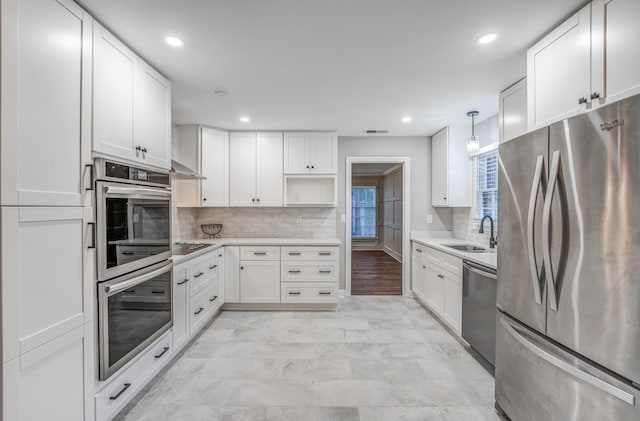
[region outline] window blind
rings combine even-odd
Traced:
[[[376,207],[376,187],[352,187],[352,237],[359,237],[372,238],[376,237],[377,226]]]
[[[498,216],[498,149],[494,150],[477,155],[474,160],[476,177],[476,192],[475,215],[476,219],[481,219],[486,215],[490,215],[495,221]]]

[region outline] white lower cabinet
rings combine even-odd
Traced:
[[[224,249],[224,286],[225,302],[230,303],[240,303],[240,247],[236,246],[226,246]]]
[[[461,334],[462,312],[462,259],[457,257],[414,242],[412,246],[412,275],[413,289],[416,296],[459,335]]]
[[[80,421],[93,419],[93,403],[91,399],[91,391],[93,386],[94,352],[93,324],[89,322],[70,331],[47,343],[3,364],[3,397],[2,415],[4,420],[19,421],[36,421],[40,420],[61,421]]]
[[[107,421],[112,419],[148,382],[154,376],[169,362],[175,353],[171,330],[157,340],[137,357],[129,363],[110,379],[102,384],[98,385],[99,392],[95,395],[95,421]],[[51,419],[47,417],[34,419]]]
[[[338,247],[329,247],[308,246],[304,247],[283,247],[281,251],[281,299],[282,303],[321,304],[332,304],[337,303],[338,295],[339,268]]]
[[[189,264],[183,264],[173,268],[173,331],[174,349],[180,349],[189,340],[189,325],[190,321],[188,315],[188,306],[190,295],[189,296],[188,282],[190,281]]]
[[[281,299],[282,303],[298,303],[313,304],[336,303],[338,291],[337,283],[329,282],[288,282],[282,284],[281,291]]]
[[[280,260],[268,261],[253,260],[251,261],[240,261],[240,303],[280,303]]]

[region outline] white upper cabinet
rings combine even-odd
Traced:
[[[2,60],[1,65],[2,116],[1,123],[1,205],[26,206],[90,206],[91,192],[86,189],[91,187],[91,79],[85,75],[90,74],[92,18],[71,0],[3,0],[0,7]]]
[[[337,174],[337,135],[334,133],[284,133],[284,174]]]
[[[499,95],[499,119],[500,143],[517,137],[527,132],[527,87],[525,78],[506,89]]]
[[[638,25],[638,17],[640,17],[640,2],[636,0],[607,0],[604,5],[605,27],[605,48],[606,78],[605,82],[607,102],[612,102],[635,94],[640,93],[640,52],[638,45],[640,38],[640,25]]]
[[[202,128],[201,135],[201,174],[207,179],[201,180],[201,188],[202,206],[220,207],[229,206],[229,133],[222,131],[205,128]]]
[[[461,128],[452,126],[443,129],[432,136],[432,207],[471,207],[471,162],[466,147],[468,134]]]
[[[141,162],[156,167],[170,169],[171,149],[170,82],[147,64],[115,37],[99,24],[94,22],[93,101],[94,107],[93,148],[96,152],[133,161]]]
[[[233,132],[230,134],[229,149],[229,205],[242,207],[251,206],[269,206],[274,207],[283,206],[283,146],[282,133],[259,133]]]
[[[134,111],[134,138],[136,145],[142,146],[142,158],[148,164],[163,168],[170,168],[171,152],[171,86],[169,81],[140,59],[139,66],[136,100]]]
[[[554,30],[528,50],[527,54],[528,112],[528,124],[530,130],[544,126],[561,119],[575,115],[585,110],[587,102],[590,101],[591,55],[591,6],[590,3]]]

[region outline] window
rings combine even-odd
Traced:
[[[372,238],[376,238],[377,225],[376,204],[377,206],[376,193],[376,187],[352,187],[352,237]]]
[[[474,159],[476,190],[475,219],[482,219],[485,215],[489,215],[497,221],[498,213],[498,151],[497,148],[487,152],[477,155]]]

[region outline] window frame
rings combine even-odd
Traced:
[[[494,221],[494,225],[497,226],[499,216],[498,211],[498,176],[499,172],[498,155],[498,143],[494,143],[479,150],[472,155],[473,163],[473,206],[472,210],[473,214],[473,223],[479,228],[481,220],[485,214],[480,215],[479,197],[482,192],[495,192],[496,201],[491,215]],[[480,160],[484,155],[495,154],[496,156],[496,167],[495,171],[496,183],[495,188],[489,189],[481,189],[479,184],[480,182]]]
[[[352,220],[351,229],[351,236],[352,240],[357,241],[375,241],[379,239],[378,214],[378,203],[379,199],[378,190],[378,186],[374,185],[360,186],[351,186],[351,195],[353,198],[353,189],[373,189],[374,193],[374,203],[373,207],[374,211],[374,236],[357,236],[353,235],[353,230],[354,226],[353,222],[354,214],[355,216],[354,208],[371,208],[369,207],[354,206],[354,200],[351,201],[351,216]]]

